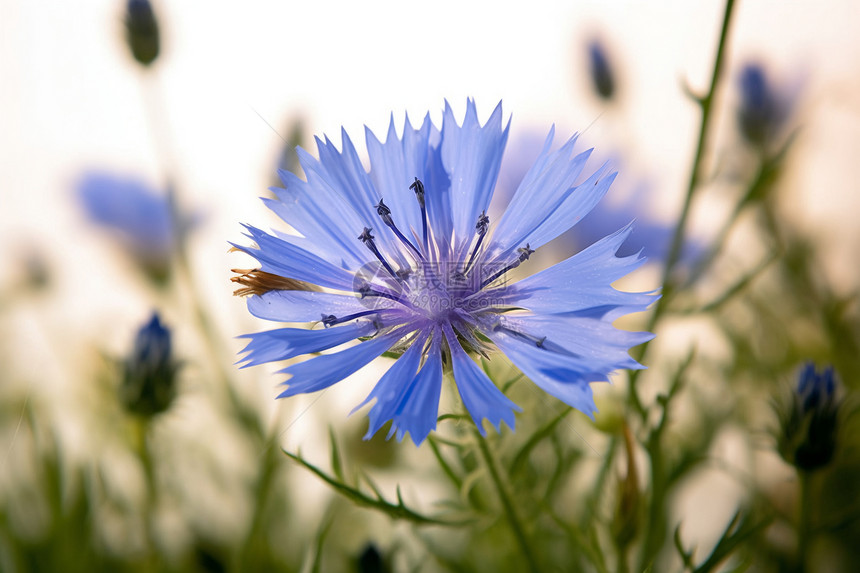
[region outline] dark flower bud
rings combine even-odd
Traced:
[[[606,100],[611,100],[616,90],[615,81],[606,51],[601,43],[594,39],[588,46],[589,70],[594,88],[600,97]]]
[[[149,0],[128,0],[125,17],[126,40],[135,60],[144,66],[149,66],[157,59],[160,49],[160,37],[158,23],[152,6]]]
[[[739,77],[740,103],[737,113],[738,126],[742,135],[747,141],[756,146],[762,146],[773,140],[778,134],[788,117],[791,107],[787,94],[781,94],[766,74],[765,70],[761,65],[753,63],[745,65]]]
[[[838,415],[839,403],[836,398],[836,381],[833,368],[828,366],[819,372],[811,361],[803,367],[790,401],[782,415],[782,425],[779,443],[779,452],[784,459],[804,471],[812,471],[826,466],[833,459],[837,443]]]
[[[161,322],[156,312],[149,322],[138,331],[132,352],[125,362],[123,382],[120,391],[120,397],[123,404],[130,412],[144,416],[153,416],[167,410],[175,396],[176,377],[178,368],[172,357],[171,333]]]
[[[384,573],[389,570],[382,556],[379,551],[373,543],[368,543],[357,559],[357,571],[360,573]]]

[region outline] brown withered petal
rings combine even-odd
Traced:
[[[298,280],[283,277],[257,269],[231,269],[231,272],[237,273],[237,276],[231,277],[230,281],[242,285],[242,288],[236,289],[233,294],[237,296],[261,295],[274,290],[293,290],[316,291],[321,290],[314,285]]]

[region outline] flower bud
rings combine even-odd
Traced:
[[[737,112],[738,125],[742,136],[750,143],[755,146],[760,147],[772,142],[777,136],[789,117],[793,99],[790,93],[778,89],[767,75],[764,67],[759,64],[753,63],[744,66],[739,77],[740,103]]]
[[[178,368],[172,357],[171,333],[160,321],[158,314],[154,313],[150,321],[138,331],[132,352],[125,362],[123,382],[120,391],[120,397],[123,404],[130,412],[143,416],[153,416],[167,410],[175,396],[176,377]]]
[[[382,555],[372,542],[367,544],[360,555],[357,560],[356,569],[359,573],[385,573],[389,570]]]
[[[125,17],[126,39],[128,45],[135,60],[144,66],[149,66],[157,59],[160,49],[160,37],[158,23],[152,6],[149,0],[128,0]]]
[[[782,415],[782,425],[779,446],[780,455],[788,462],[805,471],[812,471],[826,466],[833,459],[837,443],[838,415],[839,403],[836,399],[836,381],[833,368],[829,366],[819,372],[811,361],[803,367],[790,402]]]
[[[605,100],[611,100],[616,91],[615,80],[605,49],[599,41],[594,40],[588,45],[589,69],[594,89],[601,98]]]

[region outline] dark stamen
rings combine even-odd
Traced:
[[[463,272],[467,273],[476,257],[489,226],[489,218],[484,210],[482,212],[477,221],[475,227],[478,238],[477,242],[472,252],[469,260]]]
[[[530,255],[536,252],[530,248],[529,244],[525,244],[527,246],[518,248],[517,251],[519,255],[518,259],[509,265],[494,274],[489,278],[483,281],[481,285],[482,289],[493,282],[505,273],[518,267],[523,262],[529,259]]]
[[[404,244],[413,250],[420,259],[424,259],[421,253],[413,243],[401,233],[395,224],[391,215],[391,211],[389,207],[385,205],[381,198],[379,202],[375,207],[379,216],[383,219],[383,221],[396,235]]]
[[[322,314],[321,322],[323,323],[326,328],[339,324],[347,322],[372,314],[376,314],[378,310],[369,310],[356,313],[339,318],[334,315],[328,314]]]
[[[375,207],[379,216],[382,217],[386,225],[391,226],[393,225],[393,220],[391,217],[391,211],[389,207],[385,205],[381,197],[379,203]]]
[[[536,251],[532,249],[531,250],[528,242],[525,247],[521,247],[516,250],[519,254],[519,262],[523,262],[529,259],[530,255]]]
[[[410,189],[414,191],[417,199],[421,208],[425,208],[425,199],[424,197],[425,191],[423,183],[415,176],[414,181],[410,186]]]
[[[535,344],[539,348],[544,349],[547,338],[546,336],[539,338],[520,331],[497,324],[493,329],[496,331],[502,330],[516,337],[526,340]]]
[[[425,200],[425,189],[423,184],[416,176],[409,188],[414,191],[422,213],[423,235],[423,240],[425,248],[429,250],[427,218]]]
[[[393,278],[398,278],[395,272],[379,251],[374,242],[374,237],[371,233],[371,228],[365,227],[362,233],[358,237],[373,253]]]

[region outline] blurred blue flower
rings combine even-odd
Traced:
[[[791,114],[796,98],[796,90],[777,86],[760,63],[748,63],[741,70],[738,80],[740,100],[737,116],[738,123],[741,134],[748,142],[758,147],[764,146],[774,141],[779,135]]]
[[[122,402],[128,410],[138,415],[151,416],[166,411],[175,396],[177,367],[172,355],[171,333],[161,322],[156,311],[151,318],[137,333],[132,351],[125,361],[123,382],[120,393]]]
[[[634,187],[620,190],[624,200],[618,201],[603,200],[574,227],[561,234],[553,244],[557,257],[566,257],[584,247],[593,243],[622,227],[635,222],[627,239],[617,252],[620,257],[640,253],[651,262],[661,263],[666,257],[674,230],[674,225],[660,221],[652,214],[651,205],[658,200],[652,186],[639,181]],[[509,146],[508,159],[502,166],[490,214],[502,212],[542,149],[542,139],[533,132],[526,132],[513,140]],[[705,251],[700,240],[690,239],[684,249],[682,263],[693,263]],[[619,164],[619,159],[612,159],[613,164]]]
[[[99,172],[87,173],[77,182],[78,197],[84,210],[91,221],[111,231],[142,267],[153,277],[163,279],[169,271],[171,257],[175,254],[184,225],[177,225],[169,193],[158,192],[139,180],[134,178]]]
[[[608,100],[612,99],[616,89],[614,74],[605,48],[599,40],[595,39],[588,44],[589,70],[593,86],[598,95],[603,99]]]
[[[825,466],[832,460],[836,447],[839,402],[836,397],[837,382],[832,366],[828,366],[819,371],[813,362],[805,363],[801,370],[792,398],[782,414],[782,423],[779,450],[785,460],[806,471],[811,471]]]
[[[606,381],[613,370],[642,367],[626,351],[652,338],[651,333],[619,331],[611,323],[621,315],[644,310],[654,299],[654,294],[615,291],[610,284],[644,263],[638,255],[620,258],[614,255],[631,231],[628,225],[557,265],[510,285],[506,280],[509,272],[527,262],[530,255],[584,217],[602,199],[616,175],[602,167],[577,184],[591,151],[573,155],[576,136],[551,152],[554,131],[550,131],[541,152],[497,222],[487,216],[508,134],[500,104],[482,127],[473,101],[469,100],[463,125],[458,125],[447,103],[440,130],[427,117],[417,130],[407,121],[399,138],[392,119],[385,143],[366,131],[371,170],[367,174],[348,135],[342,131],[343,151],[338,151],[329,139],[317,140],[319,159],[298,150],[306,181],[289,172],[280,172],[286,189],[273,189],[278,198],[265,203],[299,234],[273,234],[245,225],[254,246],[234,246],[259,260],[263,272],[296,279],[334,291],[274,290],[248,298],[249,312],[263,319],[293,323],[317,322],[317,328],[283,328],[247,335],[245,366],[284,360],[333,348],[357,339],[362,342],[332,354],[311,357],[280,370],[289,377],[281,397],[321,390],[349,376],[385,352],[402,353],[359,407],[373,401],[367,439],[391,419],[390,433],[402,439],[407,431],[417,445],[435,428],[444,368],[452,371],[462,401],[481,433],[485,417],[499,430],[502,421],[513,429],[516,405],[500,392],[469,352],[485,355],[498,348],[533,382],[552,395],[591,416],[595,409],[589,382]]]

